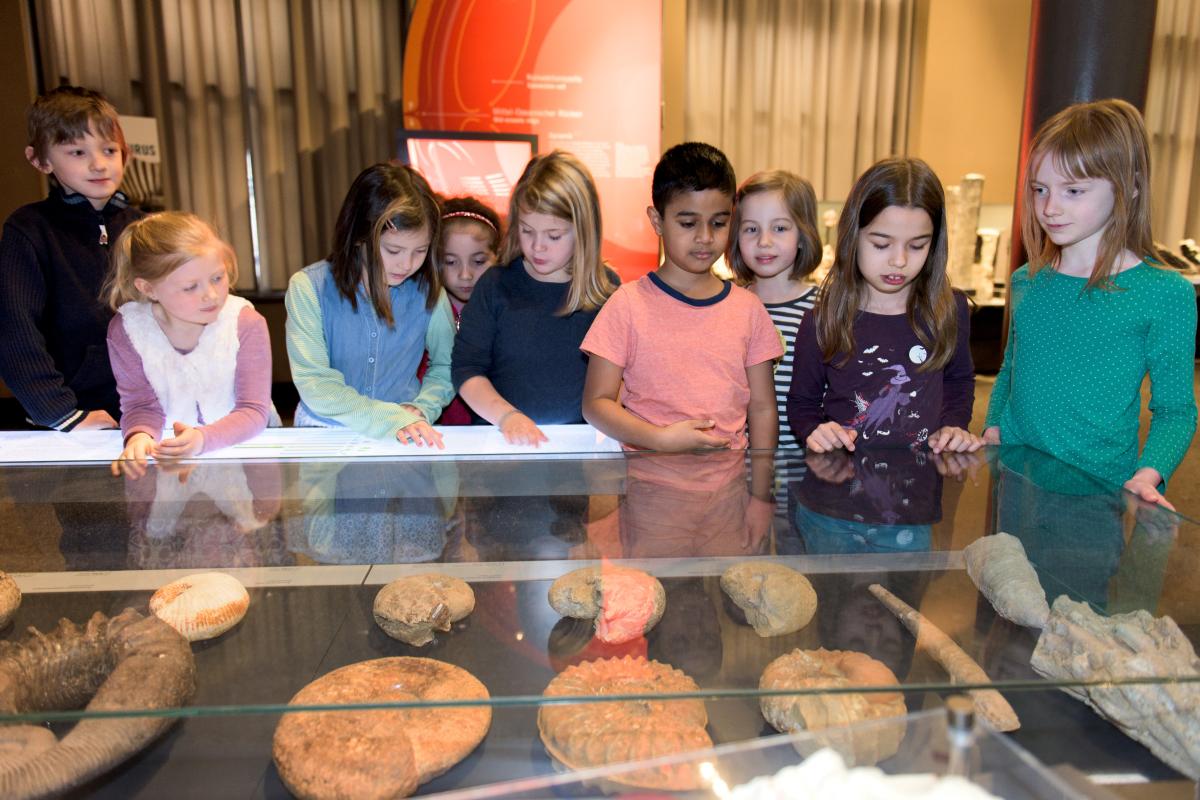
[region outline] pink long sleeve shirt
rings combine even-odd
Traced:
[[[260,313],[248,307],[239,314],[237,327],[239,342],[234,382],[236,402],[234,409],[226,416],[212,421],[202,420],[199,429],[204,434],[204,452],[210,452],[247,440],[264,430],[270,418],[272,361],[267,323]],[[124,328],[122,317],[119,313],[111,320],[107,336],[108,348],[120,397],[122,438],[126,441],[135,433],[145,432],[158,442],[165,426],[174,421],[166,419],[158,398],[144,371],[140,357]]]

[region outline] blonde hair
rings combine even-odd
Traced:
[[[1032,141],[1024,186],[1025,209],[1021,221],[1021,231],[1031,275],[1058,262],[1062,249],[1049,239],[1036,217],[1033,184],[1034,176],[1045,158],[1050,157],[1056,170],[1072,180],[1103,179],[1111,184],[1114,197],[1113,212],[1099,242],[1096,261],[1085,288],[1111,288],[1112,277],[1119,271],[1122,252],[1127,250],[1150,263],[1161,266],[1161,258],[1151,236],[1150,167],[1148,139],[1142,116],[1134,106],[1119,98],[1071,105],[1053,116],[1040,127]]]
[[[581,310],[588,311],[599,308],[615,290],[616,286],[609,278],[600,252],[602,240],[601,219],[598,195],[591,175],[586,166],[570,153],[557,149],[549,154],[539,155],[530,160],[511,195],[509,210],[509,226],[505,237],[501,263],[508,264],[523,254],[520,242],[520,214],[544,213],[570,222],[574,230],[574,251],[568,267],[571,279],[564,305],[556,314],[566,316]]]
[[[236,284],[238,272],[236,257],[231,247],[219,237],[215,229],[199,217],[189,213],[166,211],[147,216],[128,225],[117,239],[111,255],[111,271],[103,295],[110,308],[115,311],[126,302],[145,302],[149,299],[136,288],[135,281],[140,278],[152,283],[164,278],[190,260],[212,253],[224,263],[231,285]]]
[[[744,284],[752,283],[756,276],[742,257],[739,244],[743,201],[751,195],[774,191],[780,192],[787,210],[799,233],[799,240],[792,268],[788,276],[790,280],[799,280],[813,272],[819,266],[822,255],[821,243],[817,229],[815,192],[810,182],[790,172],[779,170],[758,172],[746,180],[736,192],[728,261],[735,276]]]
[[[846,364],[856,349],[852,325],[860,312],[866,284],[858,265],[858,244],[861,231],[889,206],[918,209],[927,213],[932,223],[932,236],[924,265],[913,282],[907,301],[906,317],[918,339],[929,353],[929,358],[918,367],[918,371],[942,369],[953,355],[957,339],[957,314],[954,296],[947,273],[947,238],[944,189],[933,170],[923,160],[895,157],[882,160],[870,167],[855,183],[843,207],[839,221],[834,265],[821,285],[820,297],[813,311],[818,343],[826,363],[840,358],[838,366]]]

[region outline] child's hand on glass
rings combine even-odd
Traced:
[[[829,421],[820,425],[810,433],[805,442],[806,449],[818,453],[824,453],[843,448],[852,452],[855,448],[854,443],[857,437],[857,431],[851,428],[847,428],[837,422]]]
[[[121,454],[111,465],[112,475],[117,476],[125,475],[135,480],[141,478],[146,472],[148,459],[153,453],[155,441],[148,433],[138,432],[129,437]]]
[[[531,419],[519,411],[514,409],[501,416],[497,425],[506,442],[510,444],[538,446],[541,442],[547,442],[548,438]]]
[[[440,449],[444,449],[443,437],[432,426],[425,418],[424,413],[414,406],[403,403],[402,407],[417,415],[420,419],[398,430],[396,436],[397,440],[402,444],[413,444],[419,447],[427,445],[436,447]]]
[[[716,449],[729,447],[729,440],[711,433],[715,423],[710,419],[689,419],[677,422],[662,428],[658,435],[655,449],[664,452],[678,452],[702,449]]]
[[[944,426],[932,434],[928,440],[928,445],[933,452],[939,454],[945,452],[958,453],[978,451],[984,444],[984,440],[965,429],[954,426]]]
[[[997,445],[1001,444],[1001,432],[999,426],[992,426],[985,429],[982,436],[983,440],[986,445]]]
[[[157,458],[182,458],[200,454],[204,447],[204,436],[199,428],[189,426],[176,420],[172,425],[175,437],[163,440],[153,449],[153,455]]]
[[[1175,507],[1159,492],[1158,486],[1162,481],[1162,476],[1157,470],[1147,467],[1136,470],[1133,476],[1124,483],[1124,488],[1145,502],[1157,504],[1175,512]]]

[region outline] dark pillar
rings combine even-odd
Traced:
[[[1157,0],[1032,0],[1032,8],[1017,186],[1015,191],[1010,273],[1024,263],[1025,255],[1020,236],[1024,176],[1030,143],[1038,127],[1053,114],[1074,103],[1110,98],[1121,98],[1144,110],[1156,13]]]

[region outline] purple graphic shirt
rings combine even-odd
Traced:
[[[910,326],[906,315],[882,315],[860,311],[854,325],[855,351],[847,362],[839,366],[823,362],[817,342],[813,314],[807,315],[796,337],[792,381],[787,400],[788,423],[800,443],[819,425],[831,420],[858,431],[859,445],[900,447],[921,445],[938,429],[947,425],[966,428],[971,419],[974,391],[974,372],[969,343],[969,315],[965,296],[956,293],[958,331],[956,347],[951,359],[943,370],[919,371],[929,355]]]

